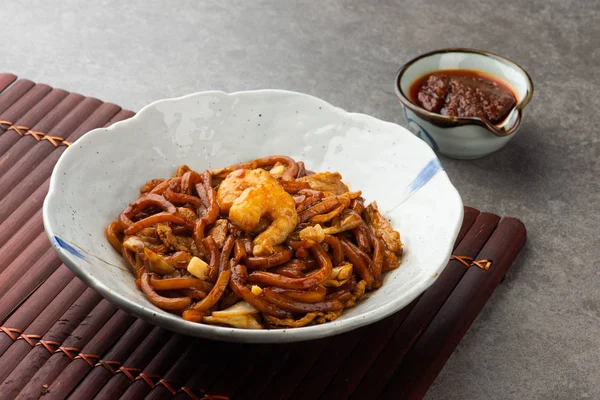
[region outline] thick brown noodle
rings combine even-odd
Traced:
[[[270,156],[211,171],[197,172],[184,165],[179,167],[171,178],[150,180],[141,187],[140,197],[129,205],[106,229],[106,236],[111,245],[119,252],[135,277],[137,286],[155,306],[180,315],[190,321],[242,328],[268,328],[297,327],[335,320],[345,308],[352,307],[367,291],[379,288],[383,283],[382,274],[399,266],[402,253],[400,236],[378,211],[376,203],[366,204],[360,192],[350,192],[338,173],[316,173],[306,170],[304,164],[285,156]],[[251,196],[272,187],[285,202],[271,204],[271,210],[261,210],[260,221],[250,229],[239,221],[230,216],[230,208],[254,210],[264,206]],[[229,179],[242,179],[240,190],[227,198],[234,202],[223,209],[219,195],[229,189],[220,185]],[[192,274],[187,268],[194,256],[203,261],[205,275]],[[243,182],[252,173],[267,175],[270,186],[255,182]],[[268,236],[264,233],[286,233],[283,237]],[[286,215],[279,209],[292,207]]]

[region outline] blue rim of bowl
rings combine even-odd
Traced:
[[[278,343],[297,342],[322,338],[350,331],[383,319],[402,309],[426,290],[435,282],[445,267],[452,252],[454,242],[461,227],[464,214],[462,198],[446,173],[446,177],[460,204],[457,210],[457,219],[454,224],[452,235],[446,246],[444,259],[433,272],[433,276],[420,282],[409,291],[411,300],[400,302],[391,307],[381,307],[363,316],[354,316],[346,319],[327,322],[326,326],[330,329],[322,329],[322,325],[292,328],[253,330],[225,327],[189,322],[176,315],[165,312],[160,314],[155,310],[133,301],[118,293],[111,290],[108,284],[91,275],[77,264],[81,262],[90,262],[71,244],[60,238],[53,230],[49,218],[52,199],[58,192],[56,184],[62,164],[68,158],[64,157],[75,150],[75,146],[71,146],[62,154],[54,168],[50,180],[50,187],[43,204],[43,217],[44,229],[59,257],[84,283],[97,291],[105,298],[125,311],[161,327],[184,334],[216,340],[249,343]],[[278,89],[258,89],[260,90],[241,91],[229,93],[215,90],[194,93],[179,97],[158,100],[145,106],[133,117],[116,123],[106,128],[97,128],[85,134],[79,141],[87,141],[96,135],[105,134],[120,126],[126,127],[135,123],[146,110],[166,102],[177,102],[203,95],[223,95],[227,96],[246,95],[269,92],[301,96],[310,98],[340,113],[372,120],[406,130],[407,136],[424,147],[439,164],[437,157],[430,147],[407,130],[399,125],[370,116],[366,114],[349,112],[314,96],[297,92]]]
[[[533,81],[525,69],[515,62],[505,57],[486,51],[469,48],[445,48],[424,53],[409,61],[401,67],[396,75],[394,86],[395,92],[402,104],[414,112],[422,118],[438,126],[445,127],[452,127],[476,124],[487,128],[487,123],[480,118],[470,117],[459,117],[447,116],[431,112],[415,104],[402,90],[400,86],[400,81],[406,70],[419,60],[436,54],[457,53],[469,53],[481,55],[495,59],[503,63],[512,65],[519,69],[525,76],[528,82],[528,86],[526,94],[516,105],[513,109],[518,109],[520,114],[524,108],[531,100],[533,95],[534,89]],[[518,127],[518,124],[505,134],[502,136],[508,136],[515,132]]]

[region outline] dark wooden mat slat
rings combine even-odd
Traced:
[[[25,257],[18,257],[11,266],[16,268],[10,268],[0,275],[1,283],[0,288],[2,292],[0,307],[1,312],[0,316],[5,318],[29,296],[34,291],[48,279],[61,265],[57,255],[48,247],[45,252],[38,258],[33,258],[30,264],[19,264],[29,260]],[[65,274],[71,273],[65,266],[61,272],[66,270]],[[11,275],[4,276],[6,272],[11,272]],[[27,279],[22,279],[23,276],[27,276]],[[26,275],[19,275],[20,272]],[[21,271],[17,268],[21,266]]]
[[[0,73],[0,93],[2,92],[9,86],[17,79],[17,76],[13,74],[7,73]]]
[[[367,372],[377,356],[383,349],[398,328],[407,324],[406,318],[419,313],[416,308],[423,309],[427,302],[425,297],[429,291],[414,301],[404,309],[405,313],[398,313],[368,327],[364,335],[353,349],[348,349],[349,354],[345,363],[338,369],[320,398],[346,398],[350,395],[362,376]],[[480,212],[466,207],[465,212],[467,218],[455,242],[455,249],[463,241],[466,234],[472,230],[467,231],[468,226],[472,224],[475,217]]]
[[[349,353],[344,364],[341,365],[319,398],[325,399],[330,398],[347,398],[351,393],[357,382],[368,370],[370,366],[379,353],[386,345],[397,328],[405,324],[407,316],[413,313],[415,308],[422,300],[421,296],[414,301],[409,306],[405,308],[407,314],[403,315],[396,314],[375,325],[371,326],[355,347]]]
[[[323,351],[322,355],[308,374],[301,382],[297,383],[295,388],[290,391],[292,399],[315,398],[328,387],[336,387],[329,384],[334,377],[337,371],[345,365],[354,365],[351,363],[347,363],[348,357],[353,350],[362,348],[359,344],[361,340],[368,343],[373,341],[371,336],[378,333],[384,337],[379,338],[385,342],[387,337],[393,333],[395,328],[402,323],[416,302],[416,300],[400,312],[392,316],[369,327],[363,328],[364,333],[356,332],[351,332],[336,338],[337,348],[343,350],[338,350],[334,347]],[[464,221],[456,241],[455,246],[461,241],[479,214],[479,211],[465,206]],[[375,351],[371,352],[369,347],[365,350],[357,350],[368,352],[371,357],[379,354]],[[341,352],[346,352],[346,357],[337,355]]]
[[[2,369],[0,369],[0,382],[4,381],[10,373],[27,354],[31,349],[52,326],[55,322],[73,303],[85,290],[86,286],[80,280],[75,278],[70,281],[64,279],[68,283],[64,289],[57,295],[50,302],[24,330],[18,339],[0,357],[0,365],[2,365]],[[11,318],[7,321],[6,325],[13,328]],[[27,311],[33,311],[31,306],[23,305],[27,307]],[[27,300],[30,301],[35,297],[33,296]]]
[[[57,258],[44,233],[40,209],[48,188],[51,171],[64,149],[61,141],[73,142],[90,130],[129,118],[135,114],[112,104],[24,80],[16,80],[14,75],[0,73],[0,186],[4,189],[0,194],[0,321],[5,320],[3,327],[18,329],[0,331],[0,364],[8,368],[0,370],[0,399],[89,399],[176,399],[239,398],[243,399],[374,398],[378,395],[388,398],[421,398],[518,253],[525,240],[525,229],[518,220],[507,218],[496,228],[498,217],[467,207],[453,254],[469,257],[494,259],[492,268],[488,271],[452,260],[431,288],[401,311],[377,323],[337,336],[303,343],[260,345],[213,342],[174,334],[119,311],[91,289],[85,287]],[[24,331],[21,340],[10,337]]]
[[[177,392],[178,388],[182,387],[192,372],[199,359],[205,357],[204,351],[208,343],[205,341],[195,340],[181,355],[174,363],[164,376],[145,398],[145,400],[160,400],[172,398]]]
[[[23,102],[22,98],[35,85],[32,81],[26,80],[19,80],[12,85],[5,91],[0,94],[0,120],[11,122],[14,121],[8,120],[6,111],[11,107],[17,102],[19,101]],[[0,128],[0,132],[1,132],[7,129],[7,126],[3,125]],[[10,116],[10,113],[7,115]]]
[[[449,297],[419,340],[408,353],[400,366],[389,381],[383,393],[383,398],[395,399],[403,397],[410,398],[418,398],[423,396],[491,295],[525,243],[526,237],[526,230],[522,222],[513,218],[504,218],[476,258],[494,261],[488,272],[478,268],[469,268],[463,278]]]
[[[435,283],[425,292],[408,317],[399,328],[394,329],[393,337],[372,355],[371,363],[361,359],[361,363],[356,362],[360,359],[354,358],[355,362],[347,364],[337,375],[341,377],[348,377],[346,386],[333,385],[328,394],[335,390],[340,398],[345,398],[351,395],[355,399],[360,399],[367,395],[377,395],[376,387],[380,387],[382,381],[387,381],[395,369],[401,362],[404,356],[433,318],[466,272],[467,268],[457,260],[451,260]],[[463,256],[475,257],[492,234],[499,220],[497,216],[487,213],[480,213],[453,253]],[[378,356],[377,361],[373,359]]]
[[[56,162],[66,147],[60,146],[56,148],[48,141],[39,143],[12,167],[10,171],[0,178],[0,183],[8,190],[0,195],[0,220],[7,217],[11,213],[23,202],[49,177]],[[47,135],[66,137],[68,141],[73,142],[84,133],[92,129],[102,126],[119,111],[118,105],[106,104],[99,106],[96,99],[85,99]]]
[[[12,308],[8,314],[3,317],[7,318],[2,325],[5,328],[17,329],[22,332],[45,308],[48,304],[48,299],[53,299],[73,278],[72,272],[65,267],[56,271],[41,285],[40,290],[24,300],[21,307],[15,310]],[[5,331],[0,334],[0,355],[2,355],[14,341],[9,334]]]
[[[338,336],[332,341],[302,380],[291,394],[290,399],[296,399],[317,398],[328,386],[338,370],[347,362],[351,352],[353,351],[370,329],[375,329],[371,326],[367,326]],[[386,324],[388,319],[398,323],[404,320],[417,301],[413,302],[394,315],[384,320],[377,323],[377,327],[380,323]]]
[[[247,357],[251,354],[258,355],[254,350],[266,350],[268,346],[214,342],[196,338],[195,345],[202,349],[202,357],[196,359],[190,369],[191,375],[187,372],[183,374],[172,369],[170,379],[182,384],[173,388],[176,392],[174,399],[188,399],[194,396],[201,398],[204,393],[215,393],[209,389],[218,379],[223,378],[233,387],[243,379],[245,375],[238,374],[239,371],[235,370],[232,366],[243,364],[251,371],[259,358],[253,358]],[[162,398],[168,396],[164,389],[155,390],[151,393],[152,399]],[[226,377],[235,376],[235,382]],[[225,393],[217,393],[221,396]]]
[[[455,242],[454,251],[458,245],[464,238],[466,234],[471,228],[473,224],[479,215],[480,211],[470,207],[464,206],[464,212],[463,223],[460,229]]]
[[[1,124],[3,133],[2,136],[12,127],[17,127],[16,121],[17,121],[37,104],[44,99],[47,94],[53,90],[50,86],[43,84],[37,84],[32,87],[20,98],[0,115]],[[7,143],[2,143],[1,154],[6,151],[10,144],[15,142],[11,142]],[[6,95],[9,94],[7,90]],[[5,139],[3,136],[3,142]]]
[[[284,345],[278,344],[271,346],[270,350],[266,357],[260,362],[256,364],[254,370],[247,377],[242,385],[238,390],[237,395],[249,400],[255,399],[259,399],[261,394],[270,383],[281,368],[286,364],[294,350],[301,344],[299,343],[292,343]]]
[[[190,392],[202,397],[201,394],[207,392],[211,393],[208,389],[221,377],[229,373],[228,366],[232,365],[232,362],[249,347],[254,345],[235,343],[218,343],[209,342],[210,346],[214,346],[210,353],[212,357],[202,361],[197,367],[193,379],[189,379],[186,383],[186,387],[190,388]]]
[[[40,227],[41,217],[41,210],[37,209],[32,215],[26,216],[24,221],[16,227],[17,229],[2,234],[0,244],[2,246],[0,249],[0,273],[1,275],[17,257],[24,257],[23,253],[24,249],[33,247],[32,244],[39,245],[39,242],[33,242],[41,233],[43,229],[43,223]],[[40,255],[46,249],[33,249]],[[0,281],[2,279],[0,274]]]
[[[70,334],[64,341],[59,348],[60,352],[55,352],[43,365],[29,381],[19,395],[20,398],[29,399],[37,399],[41,396],[81,350],[101,327],[110,319],[117,309],[106,300],[102,300]]]
[[[0,176],[4,176],[8,172],[25,156],[27,152],[43,140],[46,134],[73,110],[85,97],[77,94],[69,94],[64,91],[54,90],[47,95],[33,108],[14,124],[24,128],[16,130],[16,129],[6,131],[0,138],[0,153],[2,156],[0,159]],[[33,159],[28,165],[37,165]],[[52,143],[48,142],[43,144],[49,145]]]
[[[78,96],[80,100],[84,97],[80,95],[69,95],[65,90],[53,89],[23,115],[15,121],[11,121],[16,128],[6,130],[0,137],[0,168],[0,175],[3,175],[19,158],[19,154],[23,154],[23,146],[27,147],[37,143],[36,138],[41,139],[37,133],[35,136],[26,134],[30,130],[36,132],[47,132],[48,128],[44,126],[56,119],[56,115],[60,112],[62,107],[64,115],[70,111],[75,104],[68,102],[62,102],[66,98]],[[19,141],[19,139],[25,135],[30,136],[25,140]],[[41,118],[46,119],[46,124],[42,123]]]
[[[181,354],[188,346],[191,343],[192,339],[186,336],[173,334],[163,348],[157,353],[120,398],[123,400],[128,400],[143,399],[155,386]]]
[[[36,212],[40,209],[49,187],[50,178],[47,178],[39,187],[4,220],[0,224],[0,247],[10,238],[13,237],[15,232]],[[53,109],[49,114],[44,117],[34,129],[45,132],[52,128],[57,122],[68,114],[72,106],[62,108],[62,104],[67,104],[67,98],[59,106]],[[121,110],[106,123],[105,126],[131,117],[134,113],[128,110]],[[41,229],[41,219],[37,219],[31,222],[37,224],[34,226]],[[29,232],[37,230],[31,226],[27,226],[25,230]],[[6,257],[2,258],[0,258],[6,260]],[[2,163],[0,158],[0,165]],[[0,264],[0,271],[2,269]]]
[[[94,336],[85,346],[80,353],[62,372],[54,381],[42,398],[48,400],[54,399],[59,400],[65,399],[68,395],[77,385],[84,376],[91,370],[108,348],[126,332],[127,328],[134,322],[135,317],[119,309],[111,318]]]
[[[172,333],[156,326],[139,344],[127,359],[122,365],[122,370],[118,373],[114,374],[108,382],[95,397],[96,400],[111,400],[120,398],[130,385],[144,368],[150,363],[153,358],[162,348],[172,335]]]
[[[32,216],[38,213],[42,206],[46,194],[47,194],[49,187],[50,179],[48,178],[27,199],[27,200],[20,204],[18,207],[10,216],[0,223],[0,246],[4,245]],[[39,219],[35,219],[32,223],[35,224],[39,224]]]
[[[96,364],[94,368],[76,388],[69,397],[71,399],[90,399],[94,397],[118,370],[122,366],[126,359],[152,330],[153,326],[146,322],[137,318],[127,331],[101,360]]]
[[[11,205],[18,204],[17,210],[5,210],[0,227],[0,258],[0,282],[7,284],[0,285],[0,289],[5,288],[0,295],[0,313],[5,317],[44,282],[60,264],[43,233],[43,228],[39,211],[48,187],[48,177],[33,193],[22,202],[14,201],[20,199],[3,199],[1,203]],[[72,110],[86,99],[81,95],[71,95],[59,90],[49,90],[43,85],[34,85],[33,82],[19,81],[0,96],[0,107],[4,112],[2,117],[18,126],[33,127],[32,131],[66,136],[72,130],[71,136],[77,138],[90,129],[131,117],[133,113],[110,104],[105,104],[93,99],[96,107],[88,110],[91,112],[78,114]],[[34,361],[43,361],[46,357],[33,358],[28,355],[50,355],[44,347],[36,346],[11,373],[16,379],[3,382],[0,386],[0,393],[10,392],[13,398],[17,390],[21,389],[32,374],[26,365]],[[28,158],[28,152],[38,143],[33,136],[21,138],[15,130],[11,130],[0,136],[0,143],[6,143],[7,138],[17,138],[16,145],[10,146],[8,152],[0,154],[1,167],[12,166],[14,159]],[[19,279],[15,285],[9,285],[23,268],[29,268],[28,279]],[[31,162],[22,164],[30,169],[35,166],[36,158],[31,158]],[[75,315],[69,315],[69,320],[76,322]],[[0,132],[4,131],[7,125],[0,125]],[[40,394],[33,391],[32,394],[36,399]],[[39,93],[49,91],[43,98]],[[69,275],[72,279],[72,273],[63,266]],[[80,300],[86,303],[85,294]],[[11,173],[12,169],[0,170]],[[43,293],[44,284],[39,289]],[[54,342],[52,338],[43,340]],[[70,125],[63,120],[70,120]],[[39,155],[37,148],[34,153]],[[98,297],[95,292],[92,297]],[[19,340],[19,344],[25,341]]]
[[[63,265],[60,269],[60,261],[55,253],[53,254],[50,248],[39,258],[36,258],[31,268],[27,269],[27,279],[18,279],[14,285],[6,285],[8,291],[1,297],[0,304],[0,308],[2,315],[9,314],[14,310],[34,292],[45,283],[46,279],[54,273],[64,274],[70,278],[74,275]]]
[[[9,170],[15,173],[9,173],[0,178],[0,182],[10,187],[11,184],[18,185],[17,189],[10,191],[9,195],[0,201],[5,208],[0,216],[0,220],[10,215],[23,202],[27,202],[26,198],[36,191],[35,189],[44,184],[51,172],[52,168],[63,149],[56,149],[49,143],[38,143],[38,145]],[[0,297],[3,293],[3,288],[11,288],[23,271],[23,266],[29,266],[39,257],[44,250],[48,251],[51,247],[43,232],[41,213],[37,212],[30,220],[26,222],[16,234],[11,236],[9,243],[0,250],[0,284]],[[73,132],[68,138],[74,140],[91,129],[102,126],[117,114],[120,107],[107,103],[103,104],[98,100],[94,99],[78,101],[74,110],[65,109],[65,116],[49,133]],[[32,274],[30,282],[44,280],[52,271],[42,265],[37,274]],[[29,165],[33,165],[50,151],[50,155],[28,175]],[[43,246],[26,246],[34,240],[37,233],[36,244],[41,242]],[[48,168],[40,168],[44,163],[48,164]],[[19,179],[9,178],[20,174]],[[38,195],[42,197],[45,193],[39,191]],[[7,265],[11,260],[13,264]]]
[[[32,170],[30,166],[35,165],[39,167],[46,158],[50,154],[60,151],[51,142],[45,141],[31,147],[27,154],[10,167],[10,170],[0,178],[0,187],[6,188],[7,192],[13,190],[17,184],[21,184],[25,181],[29,174],[34,172],[37,168]],[[79,126],[90,116],[91,116],[102,103],[99,100],[86,98],[81,102],[56,126],[47,135],[65,138],[61,134],[74,131]],[[98,125],[102,126],[112,115],[105,119]],[[0,200],[4,197],[0,193]],[[51,174],[46,174],[45,178]]]
[[[17,258],[24,258],[30,254],[23,254],[27,251],[37,253],[39,255],[49,248],[48,246],[41,248],[33,248],[33,243],[37,246],[45,244],[49,244],[47,238],[43,238],[43,229],[42,214],[41,210],[36,210],[34,214],[27,220],[23,223],[17,232],[10,235],[5,235],[8,239],[0,249],[0,274],[10,274],[6,270],[10,270],[9,265]],[[0,282],[2,282],[2,275],[0,275]]]
[[[239,393],[239,389],[254,369],[259,360],[263,359],[269,354],[269,350],[273,350],[267,345],[247,345],[241,353],[239,357],[234,357],[226,368],[227,373],[219,376],[210,387],[201,388],[212,394],[233,397],[236,392]],[[197,375],[202,376],[206,369],[210,367],[206,362],[201,367],[196,369],[194,376],[186,385],[188,387],[194,387],[195,382],[200,382],[201,378],[194,377]],[[185,393],[181,393],[175,396],[175,399],[181,400],[190,398]],[[305,354],[308,360],[310,354]],[[233,375],[237,379],[230,379]],[[214,353],[218,353],[215,348]]]
[[[264,388],[260,396],[261,399],[278,399],[283,398],[293,391],[320,357],[324,355],[331,342],[337,339],[334,337],[326,338],[300,343],[298,347],[291,353],[285,365],[281,367],[268,386]],[[210,393],[228,393],[225,384],[223,388],[212,388]]]
[[[56,253],[52,253],[51,249],[45,247],[44,237],[40,236],[31,244],[40,246],[36,250],[46,250],[38,256],[33,252],[28,252],[25,256],[17,258],[4,273],[0,274],[0,279],[7,283],[1,285],[2,293],[0,307],[2,315],[8,315],[35,291],[39,286],[43,284],[48,277],[53,274],[60,265],[60,261]],[[23,264],[22,273],[26,273],[27,279],[19,279],[18,270],[19,262],[27,262],[27,264]],[[31,258],[30,264],[28,258]],[[8,282],[12,282],[11,286]]]
[[[73,331],[102,299],[92,288],[87,288],[83,294],[72,305],[54,324],[38,343],[14,369],[8,377],[0,385],[0,399],[9,398],[14,398],[25,386],[34,375],[44,364],[51,356],[54,352]]]
[[[39,232],[37,238],[26,250],[32,247],[38,249],[46,249],[47,256],[40,259],[39,252],[29,252],[25,251],[25,255],[29,255],[29,260],[21,254],[14,264],[14,269],[8,268],[8,272],[15,271],[13,275],[4,274],[0,276],[0,282],[7,283],[3,286],[9,290],[0,297],[1,307],[5,314],[18,305],[30,293],[51,274],[54,269],[50,267],[53,261],[56,269],[60,263],[54,253],[49,247],[47,240],[42,232],[41,217],[37,211],[35,216],[27,220],[33,210],[38,211],[48,188],[49,178],[42,185],[1,224],[0,243],[4,243],[9,236],[16,241],[23,240],[23,236],[14,235],[15,228],[25,223],[21,230],[25,233]],[[30,120],[24,119],[25,124],[35,120],[39,121],[34,129],[49,133],[53,127],[72,114],[73,108],[83,101],[85,97],[78,95],[67,95],[62,91],[53,91],[44,98],[47,102],[42,101],[26,114]],[[81,128],[75,133],[80,135],[95,127],[101,126],[107,122],[112,123],[129,117],[134,113],[126,110],[119,110],[118,106],[108,104],[98,105],[96,112],[89,117],[83,113],[85,120],[82,127],[76,119],[70,125]],[[16,277],[20,266],[33,264],[31,271],[38,279],[18,280],[16,285],[9,285],[11,276]],[[12,254],[19,254],[22,248],[11,246],[4,246],[13,249]],[[10,261],[14,258],[9,253],[7,257],[3,257],[4,262]],[[23,150],[29,149],[25,146],[17,148]],[[43,111],[50,112],[45,116]],[[23,156],[22,152],[16,155]],[[62,97],[62,101],[56,99]],[[26,143],[23,141],[16,144]],[[50,105],[54,103],[55,107]],[[6,388],[10,390],[15,388]],[[5,234],[6,238],[2,239]]]

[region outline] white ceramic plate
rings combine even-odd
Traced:
[[[402,127],[361,114],[349,113],[312,96],[280,90],[260,90],[228,94],[215,91],[198,93],[179,98],[158,101],[146,107],[131,119],[89,132],[64,152],[53,171],[49,192],[44,202],[43,217],[46,231],[61,260],[81,279],[119,307],[155,324],[177,332],[205,338],[241,342],[289,342],[314,339],[337,334],[380,320],[407,305],[433,283],[446,264],[463,218],[463,205],[460,197],[430,147]],[[273,154],[287,155],[305,162],[307,168],[317,171],[339,171],[352,190],[362,190],[367,201],[377,200],[380,209],[400,233],[405,250],[402,265],[386,277],[384,285],[355,307],[347,310],[338,320],[321,325],[292,329],[266,330],[246,330],[212,326],[190,322],[153,306],[135,286],[133,277],[119,254],[114,251],[104,236],[104,229],[127,205],[138,197],[140,187],[149,179],[171,176],[178,164],[186,164],[198,171],[220,167]]]

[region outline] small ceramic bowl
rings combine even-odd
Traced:
[[[454,48],[434,51],[422,55],[410,61],[399,70],[395,83],[395,90],[402,104],[409,129],[417,136],[426,142],[435,151],[453,158],[472,159],[481,157],[500,149],[514,137],[523,119],[523,112],[533,95],[533,83],[527,72],[515,63],[503,57],[487,52],[472,49]],[[419,78],[436,71],[462,69],[478,71],[493,76],[506,83],[513,89],[517,102],[515,106],[501,123],[494,125],[488,121],[476,118],[451,117],[427,111],[414,103],[408,94],[411,87]]]

